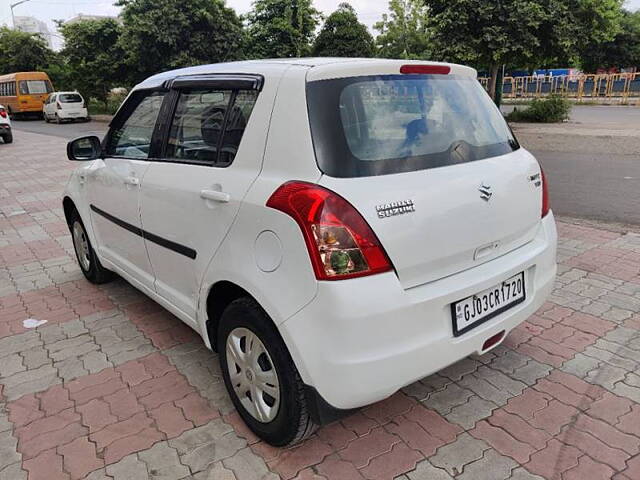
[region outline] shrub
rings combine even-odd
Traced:
[[[106,103],[93,98],[90,99],[88,106],[90,114],[94,115],[99,114],[114,115],[127,95],[126,91],[124,92],[110,93],[107,99]]]
[[[513,122],[528,122],[551,123],[561,122],[568,119],[572,107],[570,101],[562,97],[556,96],[551,96],[544,99],[534,99],[528,107],[523,110],[518,110],[517,107],[507,116],[507,120]]]

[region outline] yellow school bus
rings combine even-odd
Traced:
[[[0,102],[7,110],[11,116],[15,117],[30,114],[42,115],[43,105],[52,91],[53,87],[47,74],[43,72],[19,72],[6,75],[0,76]]]

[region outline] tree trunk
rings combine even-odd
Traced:
[[[490,66],[490,78],[488,88],[488,92],[491,98],[495,101],[496,84],[499,70],[500,66],[496,64]]]

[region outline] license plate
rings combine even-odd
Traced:
[[[453,328],[455,338],[460,336],[483,323],[525,300],[525,279],[524,271],[494,286],[467,298],[452,304]]]

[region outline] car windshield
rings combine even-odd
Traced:
[[[78,94],[72,93],[70,94],[61,94],[58,96],[58,100],[62,103],[79,103],[83,101],[81,96]]]
[[[51,83],[47,80],[24,80],[19,82],[20,88],[20,94],[44,94],[52,92],[52,88]]]
[[[309,111],[313,136],[320,167],[328,175],[342,177],[379,175],[447,166],[506,154],[518,148],[516,141],[500,112],[475,78],[452,75],[386,75],[388,76],[360,77],[312,82],[308,84]]]

